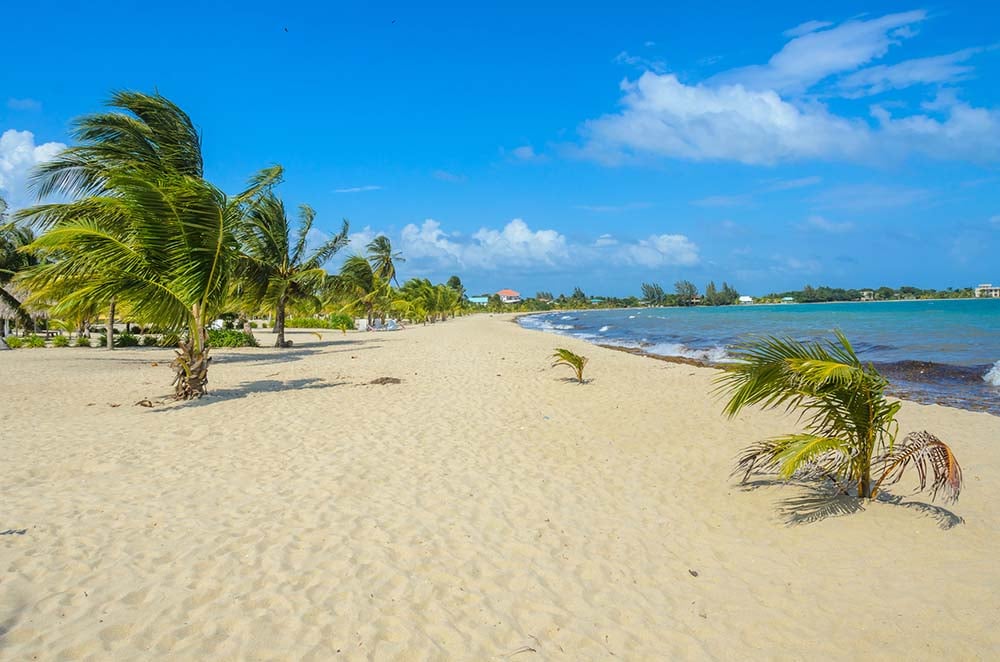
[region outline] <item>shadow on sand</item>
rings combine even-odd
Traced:
[[[327,382],[319,378],[305,378],[284,381],[273,379],[265,379],[245,382],[234,388],[210,389],[206,395],[200,399],[194,400],[173,402],[169,407],[160,407],[149,409],[150,412],[164,412],[213,405],[224,401],[240,399],[258,393],[265,393],[296,390],[316,390],[332,388],[350,384],[346,381],[334,382]]]
[[[774,479],[757,479],[746,482],[742,487],[746,490],[754,490],[762,488],[779,486],[799,491],[796,495],[782,499],[777,503],[776,512],[786,525],[793,526],[813,523],[833,517],[838,517],[864,511],[867,502],[851,495],[846,495],[841,492],[831,482],[787,482]],[[906,500],[902,497],[883,491],[875,498],[879,503],[913,510],[924,516],[932,518],[940,528],[947,530],[964,523],[964,519],[946,508],[930,503]]]

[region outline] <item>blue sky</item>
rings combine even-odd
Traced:
[[[209,179],[233,192],[257,169],[278,162],[287,169],[280,194],[291,207],[306,202],[318,210],[317,240],[349,218],[356,248],[376,233],[386,233],[407,258],[400,274],[442,280],[457,272],[473,293],[502,288],[625,295],[637,292],[641,281],[728,281],[745,293],[757,294],[805,285],[958,287],[1000,279],[1000,11],[991,3],[722,3],[706,8],[619,2],[589,9],[576,3],[504,3],[503,9],[441,3],[430,9],[390,3],[231,2],[171,3],[169,12],[152,3],[67,1],[53,4],[19,2],[5,8],[0,77],[0,193],[17,207],[29,203],[26,172],[67,143],[71,118],[97,110],[113,89],[158,90],[182,106],[202,129]]]

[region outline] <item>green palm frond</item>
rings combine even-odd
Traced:
[[[561,365],[565,365],[571,368],[574,372],[577,382],[581,384],[585,382],[583,375],[585,367],[590,360],[586,357],[576,354],[569,350],[564,348],[556,348],[552,357],[556,361],[551,365],[554,367]]]

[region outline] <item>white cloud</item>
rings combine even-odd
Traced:
[[[823,217],[818,215],[814,215],[807,218],[804,223],[800,224],[798,227],[803,230],[816,230],[827,233],[838,234],[849,232],[854,229],[854,224],[850,222],[836,222],[830,221]]]
[[[917,84],[946,83],[955,82],[967,77],[973,70],[972,66],[961,64],[983,50],[979,48],[968,48],[949,54],[908,60],[892,65],[879,65],[863,69],[845,77],[837,85],[845,91],[845,95],[857,97],[877,94],[888,90],[901,89]]]
[[[810,20],[800,24],[795,27],[785,31],[783,35],[790,38],[798,37],[818,30],[833,25],[831,22],[814,20]]]
[[[27,182],[31,169],[38,164],[50,160],[66,147],[63,143],[53,142],[36,145],[33,134],[28,131],[19,131],[11,129],[0,134],[0,188],[11,209],[18,209],[32,202],[27,190]]]
[[[659,59],[650,59],[640,56],[631,55],[626,51],[622,51],[612,60],[616,63],[621,64],[625,64],[645,70],[649,70],[659,73],[663,73],[667,68],[665,62]]]
[[[726,160],[756,165],[811,159],[887,162],[916,154],[938,159],[989,162],[1000,160],[1000,111],[955,102],[941,119],[921,113],[895,119],[884,107],[873,108],[875,128],[861,120],[836,116],[816,102],[793,103],[781,98],[776,91],[751,91],[740,85],[685,85],[672,74],[658,75],[647,71],[637,80],[623,82],[622,111],[586,122],[580,130],[585,142],[575,154],[611,165],[655,156],[699,161]]]
[[[383,187],[376,185],[365,185],[361,186],[336,189],[332,192],[339,194],[365,192],[381,190]]]
[[[626,262],[640,266],[653,268],[667,266],[690,266],[698,264],[700,260],[697,245],[684,235],[676,234],[652,235],[634,244],[623,246],[619,254]]]
[[[581,155],[612,164],[640,156],[658,156],[697,160],[733,160],[748,164],[772,164],[780,161],[834,156],[844,158],[855,156],[865,149],[871,137],[865,123],[833,116],[818,104],[800,108],[785,101],[774,91],[751,91],[740,85],[707,86],[682,84],[674,74],[658,75],[647,71],[636,81],[624,81],[622,112],[586,122],[581,130],[585,140]]]
[[[569,257],[566,237],[554,230],[533,230],[521,219],[514,219],[499,230],[482,227],[466,241],[455,235],[448,235],[442,230],[439,222],[433,219],[426,219],[420,226],[409,224],[403,228],[401,236],[403,253],[416,259],[429,258],[443,265],[448,264],[474,269],[523,268],[553,266]]]
[[[816,22],[805,23],[787,33],[792,39],[764,65],[754,65],[731,70],[718,75],[714,82],[721,84],[741,84],[750,89],[797,93],[834,74],[853,70],[885,55],[892,46],[915,33],[899,29],[918,24],[927,18],[927,13],[923,9],[887,15],[869,20],[851,20],[828,29]]]
[[[411,224],[404,227],[401,234],[400,248],[416,270],[422,270],[421,262],[437,268],[459,268],[473,270],[489,270],[519,269],[523,271],[551,271],[591,264],[615,264],[648,268],[670,266],[693,266],[700,262],[698,246],[683,234],[654,235],[634,242],[622,242],[610,234],[602,234],[593,242],[573,243],[557,231],[549,229],[533,230],[521,219],[514,219],[499,229],[483,227],[469,237],[446,233],[438,221],[429,218],[419,225]]]
[[[867,66],[915,33],[915,27],[927,19],[927,12],[919,10],[866,19],[853,19],[834,26],[813,20],[788,32],[792,39],[765,64],[728,70],[701,82],[684,83],[674,74],[647,70],[636,79],[622,81],[621,110],[583,123],[580,128],[583,145],[566,147],[567,153],[611,165],[660,158],[731,161],[759,165],[815,159],[885,164],[916,155],[935,159],[986,162],[1000,161],[1000,110],[975,106],[959,101],[953,90],[942,90],[917,113],[891,115],[894,99],[871,109],[868,117],[835,114],[810,91],[813,86],[834,76],[845,76],[820,90],[856,97],[923,83],[939,84],[962,79],[972,71],[964,62],[983,48],[971,48],[940,56],[907,60],[893,65]]]
[[[41,102],[30,98],[8,98],[7,105],[8,109],[19,111],[37,111],[41,110],[42,106]]]

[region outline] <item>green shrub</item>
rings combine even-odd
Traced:
[[[330,328],[341,330],[341,331],[354,330],[355,326],[354,318],[349,315],[341,313],[329,315]]]
[[[102,348],[107,348],[107,338],[106,334],[102,333],[97,338],[97,342],[96,346]]]
[[[142,337],[142,346],[153,346],[157,345],[159,341],[157,337],[153,335],[146,335]]]
[[[252,334],[248,334],[238,330],[226,329],[221,330],[211,329],[208,333],[208,344],[212,347],[258,347],[259,345],[256,339]]]
[[[52,338],[52,347],[69,347],[70,343],[70,337],[63,335],[57,335]]]
[[[25,346],[29,348],[42,348],[46,347],[46,341],[44,337],[36,335],[30,335],[25,340]]]
[[[114,346],[122,348],[127,347],[139,347],[140,341],[138,337],[130,333],[121,333],[116,336],[114,340]]]
[[[24,339],[16,336],[8,336],[4,338],[7,345],[12,349],[18,349],[24,346]]]
[[[327,320],[320,318],[308,317],[310,318],[287,318],[285,324],[286,328],[332,328]]]
[[[86,336],[81,335],[77,337],[75,347],[92,348],[91,339]]]

